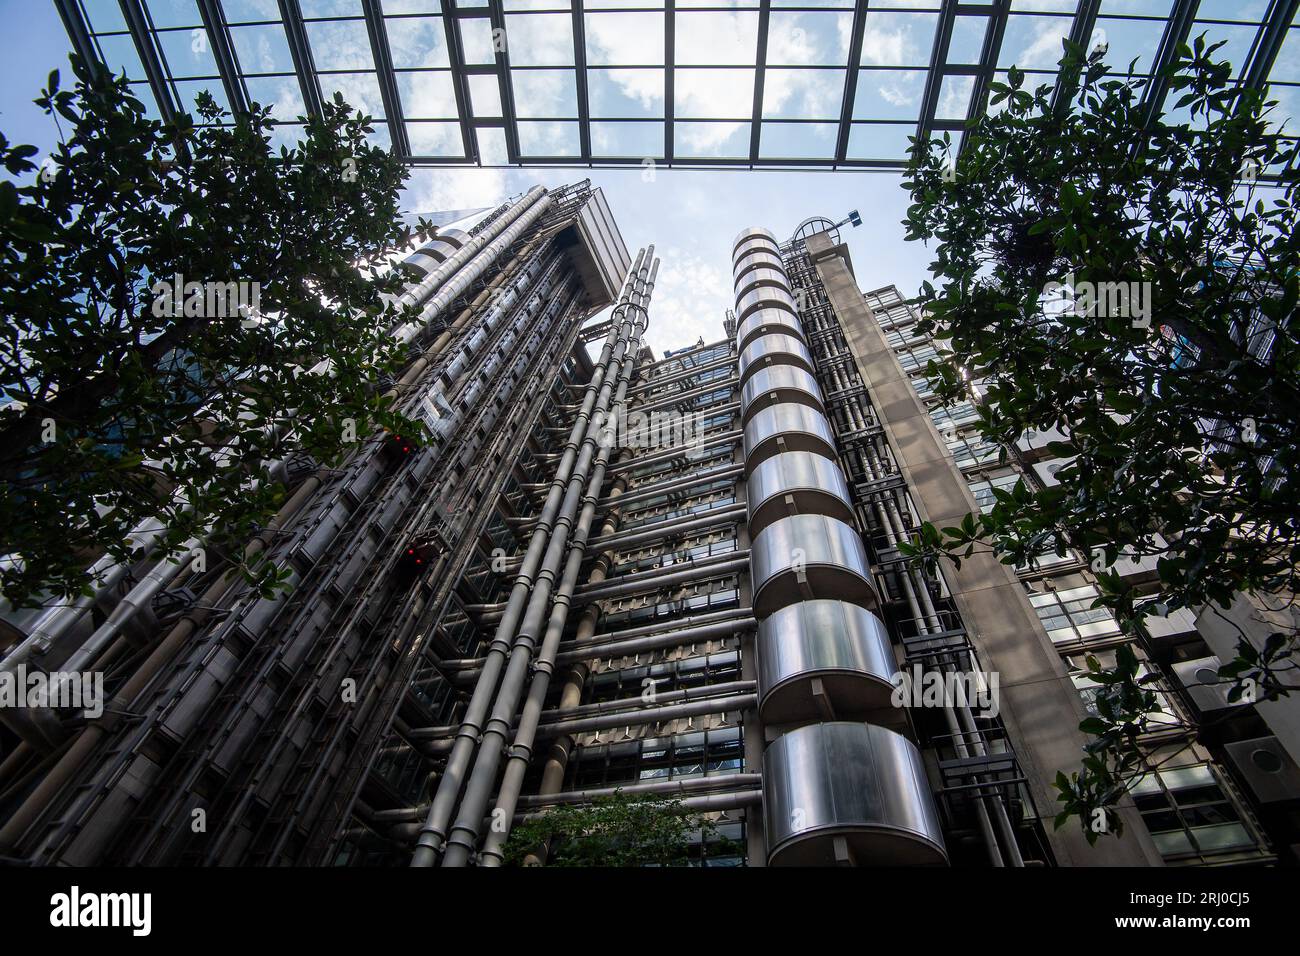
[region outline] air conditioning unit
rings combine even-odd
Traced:
[[[1300,769],[1275,735],[1226,744],[1225,749],[1229,758],[1246,781],[1260,803],[1274,803],[1300,799]]]
[[[1235,683],[1231,680],[1219,677],[1217,672],[1222,663],[1217,656],[1203,658],[1174,663],[1171,668],[1180,682],[1188,691],[1197,708],[1204,713],[1245,705],[1246,701],[1229,702],[1228,695]]]

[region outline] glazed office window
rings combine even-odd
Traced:
[[[723,610],[739,606],[739,592],[734,575],[675,591],[668,599],[660,594],[643,595],[621,599],[606,605],[607,610],[601,622],[609,630],[678,617],[684,614]]]
[[[590,678],[588,695],[584,696],[584,703],[640,698],[650,705],[650,689],[655,696],[680,690],[740,680],[740,661],[738,652],[733,650],[616,669],[603,670]]]
[[[1093,716],[1098,716],[1096,699],[1102,686],[1090,678],[1087,672],[1074,658],[1067,656],[1065,660],[1071,679],[1088,713]],[[1155,693],[1159,708],[1149,713],[1147,719],[1149,728],[1153,731],[1166,727],[1178,726],[1183,722],[1174,704],[1172,695],[1160,684],[1154,684],[1149,686]],[[1110,668],[1115,666],[1115,651],[1109,650],[1093,652],[1104,667]],[[1139,666],[1139,676],[1144,677],[1156,673],[1146,664],[1142,662]]]
[[[628,491],[680,474],[683,478],[689,474],[734,462],[733,449],[728,445],[722,445],[697,459],[693,458],[685,461],[680,457],[643,470],[635,470],[628,473]]]
[[[958,434],[946,441],[946,445],[958,468],[966,469],[996,461],[999,457],[1001,449],[998,444],[986,441],[978,436]]]
[[[675,563],[699,558],[716,556],[736,551],[737,543],[733,530],[728,538],[676,547],[669,552],[656,548],[638,552],[635,557],[616,558],[614,564],[616,574],[632,573],[645,570],[668,563]]]
[[[951,407],[937,407],[930,410],[929,414],[936,427],[942,434],[972,423],[978,419],[978,412],[970,402],[961,402]]]
[[[1099,592],[1093,584],[1063,590],[1029,594],[1030,601],[1049,635],[1054,643],[1068,643],[1117,634],[1121,631],[1108,609],[1091,607]]]
[[[1209,764],[1199,763],[1188,766],[1165,768],[1143,775],[1129,790],[1157,848],[1166,859],[1207,856],[1253,848],[1257,842]]]
[[[1012,471],[1004,474],[970,481],[968,485],[981,511],[987,513],[993,506],[995,502],[994,489],[1009,491],[1016,485],[1020,477],[1019,473]]]
[[[638,510],[625,516],[620,524],[620,528],[624,530],[650,526],[656,523],[694,514],[701,514],[736,502],[735,481],[730,479],[713,483],[715,489],[704,493],[691,495],[683,501],[659,503]]]
[[[739,772],[743,764],[743,741],[741,727],[720,727],[707,730],[663,737],[624,740],[608,743],[589,743],[575,748],[567,773],[566,789],[594,788],[643,781],[686,779]]]
[[[704,867],[743,867],[746,861],[745,852],[746,841],[744,821],[724,820],[715,821],[712,833],[708,839],[704,839],[702,830],[698,829],[687,835],[689,847],[689,865]]]
[[[910,348],[898,354],[899,362],[905,372],[922,371],[926,368],[929,361],[938,359],[939,354],[933,346],[927,345],[919,348]]]

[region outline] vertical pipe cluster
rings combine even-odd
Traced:
[[[920,755],[909,739],[894,731],[901,715],[889,705],[895,661],[885,626],[874,612],[877,599],[866,551],[856,527],[851,495],[836,456],[834,437],[776,238],[763,228],[743,231],[733,245],[736,339],[739,355],[754,614],[758,618],[759,712],[773,740],[762,759],[769,864],[863,863],[941,863],[947,858]]]
[[[532,658],[556,580],[569,553],[570,537],[593,472],[613,395],[625,393],[645,323],[645,307],[658,265],[652,247],[639,253],[615,310],[611,327],[570,433],[503,613],[486,654],[471,698],[418,838],[411,866],[432,866],[440,849],[446,848],[444,865],[463,865],[471,855]],[[596,469],[603,482],[604,460]],[[598,485],[589,494],[599,497]]]

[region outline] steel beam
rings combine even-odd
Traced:
[[[322,112],[322,97],[300,7],[297,0],[278,0],[287,40],[307,113],[312,116],[320,116]]]
[[[410,144],[406,133],[401,104],[391,57],[383,14],[378,0],[362,0],[362,8],[371,45],[373,59],[390,134],[393,152],[399,157],[406,158],[411,154]]]

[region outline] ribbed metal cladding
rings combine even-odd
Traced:
[[[866,723],[837,721],[810,725],[787,732],[768,747],[763,760],[764,809],[770,865],[943,865],[947,858],[939,822],[932,800],[921,756],[913,743],[898,733]]]
[[[803,369],[811,375],[814,371],[813,357],[801,339],[793,335],[783,334],[769,334],[756,338],[740,351],[739,370],[741,383],[745,382],[755,371],[777,365],[788,365]]]
[[[896,660],[885,625],[873,611],[878,602],[867,555],[856,522],[850,489],[837,459],[834,437],[790,284],[774,236],[764,229],[747,229],[733,243],[737,328],[754,614],[758,619],[759,711],[769,733],[779,734],[763,756],[763,783],[769,863],[773,865],[866,864],[943,864],[947,856],[921,758],[912,741],[888,728],[907,726],[903,712],[891,706]]]
[[[737,347],[742,350],[750,344],[756,337],[772,332],[779,332],[803,339],[803,331],[798,319],[786,310],[773,308],[757,310],[737,326]]]

